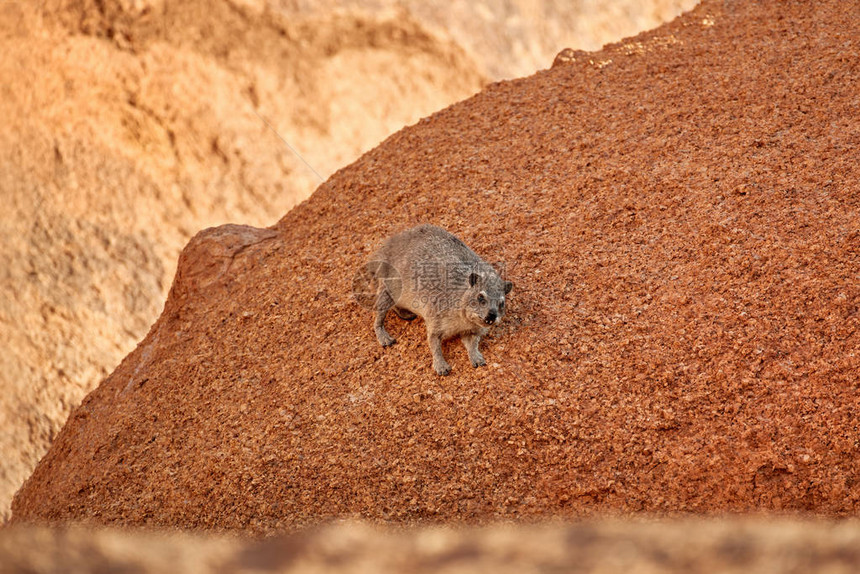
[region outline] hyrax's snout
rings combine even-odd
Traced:
[[[495,323],[498,317],[498,315],[495,310],[490,310],[486,316],[484,320],[484,321],[487,325],[491,325]]]

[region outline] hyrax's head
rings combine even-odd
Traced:
[[[505,313],[505,297],[511,290],[513,286],[511,282],[503,280],[493,269],[487,270],[473,270],[468,277],[469,288],[465,296],[466,300],[466,311],[469,318],[472,322],[483,327],[488,327],[499,322]]]

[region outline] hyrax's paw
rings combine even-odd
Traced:
[[[383,347],[387,347],[392,345],[396,343],[396,339],[395,339],[386,333],[378,335],[378,339],[380,343]]]
[[[451,366],[446,362],[436,363],[434,361],[433,367],[436,372],[441,376],[445,376],[449,374],[451,370]]]
[[[485,366],[486,362],[483,356],[481,356],[471,359],[472,365],[472,366],[476,368],[481,366]]]

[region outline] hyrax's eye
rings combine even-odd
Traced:
[[[504,309],[505,305],[504,301],[500,301],[499,306],[499,310],[502,311]]]
[[[479,304],[485,304],[487,300],[486,301],[486,297],[482,294],[480,294],[477,296],[477,300]]]

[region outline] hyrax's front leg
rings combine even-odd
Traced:
[[[433,368],[438,374],[444,376],[449,374],[451,370],[451,366],[447,362],[444,357],[442,351],[442,333],[434,330],[428,324],[428,341],[432,355]]]
[[[461,339],[467,351],[473,367],[477,367],[486,365],[485,360],[479,349],[479,344],[482,333],[465,333],[461,335]]]
[[[374,326],[374,330],[378,340],[384,348],[393,344],[397,341],[386,332],[384,325],[384,320],[390,308],[394,306],[394,301],[382,282],[380,282],[377,297],[375,304],[376,316]]]

